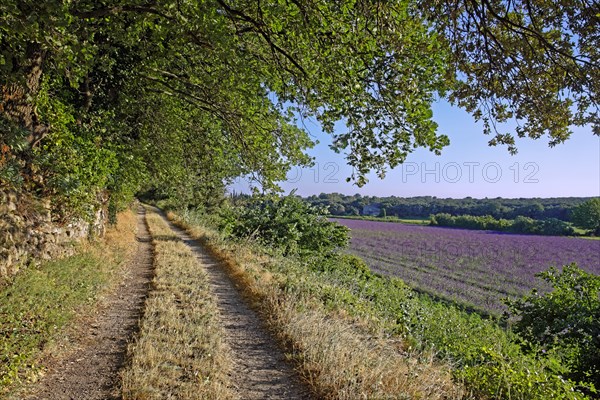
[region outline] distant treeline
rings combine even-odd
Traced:
[[[575,232],[569,223],[555,218],[548,218],[540,220],[536,220],[528,217],[518,216],[513,220],[501,219],[497,219],[489,215],[483,216],[479,216],[465,215],[455,216],[445,213],[440,213],[431,216],[430,224],[436,226],[440,226],[462,228],[480,230],[487,230],[502,231],[516,233],[547,235],[573,235]]]
[[[393,196],[388,197],[362,196],[358,194],[349,196],[337,193],[322,193],[318,195],[313,195],[304,199],[313,205],[327,206],[332,215],[350,216],[363,215],[386,217],[394,216],[400,218],[428,218],[434,214],[445,213],[454,216],[464,215],[477,216],[490,216],[496,219],[514,220],[518,217],[525,217],[540,220],[553,218],[563,221],[571,221],[571,213],[574,208],[589,199],[579,197],[557,198],[507,198],[479,199],[467,197],[462,199],[442,198],[427,196],[405,198]]]

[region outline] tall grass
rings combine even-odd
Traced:
[[[155,277],[146,303],[138,337],[128,348],[129,360],[122,374],[124,399],[225,399],[233,398],[234,394],[228,379],[228,372],[231,366],[227,348],[222,340],[223,334],[214,297],[210,290],[207,275],[189,247],[179,240],[162,218],[153,212],[148,212],[147,218],[154,245],[155,259]]]

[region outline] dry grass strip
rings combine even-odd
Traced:
[[[155,248],[155,276],[152,289],[147,301],[137,340],[129,346],[129,361],[123,373],[123,399],[228,399],[233,397],[228,381],[230,363],[226,346],[222,341],[223,334],[219,322],[218,312],[204,271],[189,247],[182,243],[159,216],[149,210],[147,215],[148,223]]]

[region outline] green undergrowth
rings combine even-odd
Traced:
[[[36,356],[45,343],[53,339],[74,316],[76,308],[90,301],[99,288],[107,282],[106,272],[102,266],[102,260],[88,253],[84,253],[58,261],[45,263],[38,268],[33,268],[18,276],[11,285],[0,292],[0,335],[2,342],[0,349],[0,388],[35,373],[39,368],[35,360]]]
[[[335,253],[284,257],[275,250],[247,240],[239,242],[223,239],[215,230],[204,239],[218,248],[234,251],[236,247],[243,246],[262,256],[268,254],[268,261],[262,263],[263,268],[275,275],[283,277],[280,286],[281,294],[292,293],[297,297],[319,302],[330,311],[346,315],[355,320],[365,321],[375,330],[384,330],[387,335],[404,340],[409,346],[409,351],[436,352],[438,359],[451,363],[455,380],[465,385],[471,398],[518,399],[583,399],[587,398],[576,384],[563,378],[568,371],[557,354],[536,352],[524,353],[517,336],[499,325],[497,320],[485,318],[475,313],[468,313],[452,305],[437,302],[426,295],[418,294],[398,279],[380,276],[371,272],[363,260],[351,255]],[[193,226],[206,225],[202,216],[187,212],[181,214],[185,224]]]
[[[126,258],[127,250],[125,246],[134,240],[132,224],[107,234],[109,238],[106,242],[78,245],[75,255],[52,261],[46,261],[22,271],[0,288],[0,396],[16,389],[20,384],[35,380],[44,367],[40,360],[43,352],[48,350],[55,341],[63,336],[68,325],[80,314],[93,307],[103,289],[108,288],[118,274],[114,273]],[[133,214],[129,212],[124,223],[135,221]]]

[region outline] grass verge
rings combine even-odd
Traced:
[[[242,287],[246,295],[268,321],[271,327],[290,348],[303,376],[321,399],[452,399],[464,397],[462,386],[453,382],[449,367],[434,360],[429,352],[413,352],[403,340],[388,335],[366,314],[362,316],[348,314],[341,308],[328,306],[321,296],[328,294],[335,296],[335,289],[331,284],[311,280],[312,276],[302,273],[306,268],[288,268],[291,264],[283,258],[275,259],[255,251],[247,244],[238,244],[222,240],[216,232],[185,221],[170,212],[169,217],[203,243],[223,263],[232,279]]]
[[[147,298],[138,336],[128,349],[129,360],[122,374],[124,399],[228,399],[234,397],[228,381],[228,372],[230,365],[228,350],[222,340],[223,334],[215,301],[209,287],[208,279],[192,250],[178,238],[160,216],[149,210],[147,214],[148,225],[153,239],[155,258],[155,273],[150,294]]]
[[[68,350],[68,346],[58,346],[61,337],[68,336],[65,331],[71,329],[75,318],[83,318],[90,313],[104,293],[110,290],[119,279],[121,267],[128,258],[135,242],[136,216],[131,210],[119,215],[117,225],[109,229],[103,241],[79,244],[75,255],[58,260],[41,263],[39,266],[26,269],[17,275],[0,290],[0,396],[16,389],[23,383],[35,380],[44,369],[42,362],[45,354]]]

